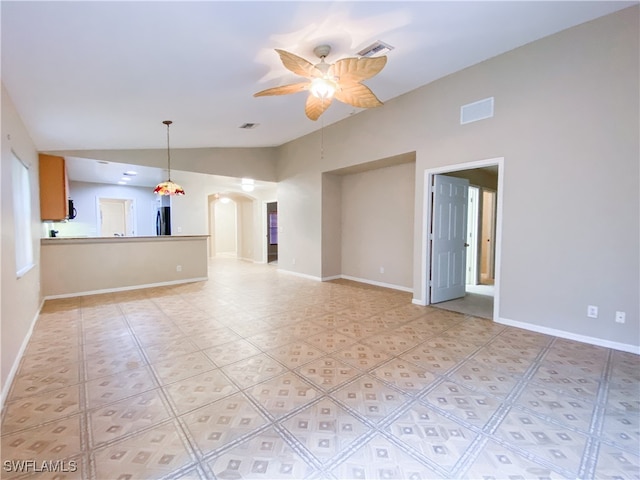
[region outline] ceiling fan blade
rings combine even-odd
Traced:
[[[359,83],[349,83],[345,85],[341,84],[335,93],[334,98],[344,103],[360,108],[370,108],[384,105],[367,86]]]
[[[370,58],[345,58],[334,63],[330,68],[330,75],[337,77],[339,82],[359,82],[365,80],[374,76],[382,70],[386,64],[387,60],[385,56]]]
[[[264,96],[279,95],[283,95],[297,93],[301,91],[307,90],[311,82],[300,82],[302,83],[291,84],[278,87],[271,88],[258,92],[253,95],[255,97]]]
[[[285,67],[292,72],[298,75],[309,78],[314,78],[321,76],[321,72],[311,63],[305,59],[284,50],[276,49],[276,51],[280,56],[282,62]]]
[[[312,120],[317,120],[324,111],[331,105],[332,99],[321,99],[314,96],[310,94],[307,99],[305,106],[305,112],[308,118]]]

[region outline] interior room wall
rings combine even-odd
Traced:
[[[255,202],[252,199],[244,197],[237,197],[236,199],[238,220],[237,236],[238,240],[238,258],[246,260],[253,260],[254,256],[254,237],[253,232],[256,227],[254,224],[254,216],[253,211]]]
[[[342,226],[342,275],[367,282],[383,284],[390,287],[412,290],[413,282],[413,236],[415,164],[415,162],[346,175],[342,179],[341,189],[342,205],[341,220]]]
[[[324,173],[322,176],[322,279],[328,279],[339,278],[342,274],[342,175]]]
[[[235,201],[230,201],[227,203],[218,200],[215,204],[215,249],[217,255],[237,255],[237,210]]]
[[[322,245],[321,240],[322,224],[322,198],[321,194],[322,182],[321,173],[313,172],[284,178],[278,185],[278,215],[279,233],[278,268],[302,276],[318,279],[322,279]],[[292,152],[294,159],[299,152]]]
[[[639,296],[639,164],[639,56],[638,10],[636,6],[559,33],[488,60],[344,120],[324,128],[324,157],[320,163],[311,156],[318,144],[320,132],[281,146],[278,173],[284,192],[279,200],[287,236],[283,236],[281,268],[312,276],[321,276],[321,263],[315,255],[323,250],[320,217],[322,202],[321,173],[409,151],[416,151],[416,169],[413,271],[414,302],[423,303],[424,269],[425,170],[498,157],[504,157],[504,178],[499,310],[501,321],[587,340],[594,339],[617,347],[640,346]],[[460,126],[460,106],[491,96],[495,98],[495,117]],[[586,317],[587,304],[600,306],[600,319]],[[626,311],[627,323],[615,323],[614,316],[616,311]],[[293,264],[291,260],[305,254],[310,261]]]
[[[240,178],[247,177],[263,181],[276,181],[276,147],[265,147],[263,148],[193,148],[189,149],[171,148],[171,154],[172,172],[181,170],[191,172]],[[66,156],[153,167],[165,169],[167,165],[167,154],[166,149],[152,149],[124,150],[115,149],[111,150],[66,150],[56,151],[55,155]],[[175,124],[172,128],[172,139],[177,139],[179,135]],[[161,124],[159,128],[161,139],[165,132]],[[183,182],[176,179],[172,179],[184,187]]]
[[[40,222],[38,156],[36,149],[3,84],[1,90],[1,119],[2,127],[1,150],[1,245],[1,271],[0,294],[1,316],[1,354],[1,399],[3,404],[12,378],[18,365],[21,353],[26,344],[40,307],[42,296],[40,290]],[[20,278],[16,278],[12,172],[12,157],[14,153],[29,169],[31,199],[31,227],[34,262],[35,266]]]

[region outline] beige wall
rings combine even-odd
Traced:
[[[280,204],[283,235],[280,268],[312,276],[322,275],[321,173],[415,150],[416,170],[413,270],[414,299],[420,303],[423,286],[424,171],[432,168],[504,156],[504,198],[499,312],[503,320],[614,343],[639,346],[639,196],[638,93],[639,75],[638,7],[633,7],[546,38],[467,69],[324,129],[324,158],[318,162],[320,132],[281,146],[277,173],[283,187]],[[495,97],[495,118],[460,126],[459,106],[491,96]],[[600,306],[600,319],[586,318],[586,306],[592,304]],[[627,311],[627,323],[614,323],[615,310]]]
[[[242,178],[247,177],[263,181],[276,181],[276,148],[201,148],[187,149],[171,148],[172,172],[181,170],[200,173]],[[148,149],[144,150],[71,150],[43,152],[63,156],[68,156],[161,168],[167,168],[166,149]],[[172,179],[184,187],[182,180],[177,178]]]
[[[254,208],[259,208],[259,202],[255,202],[248,198],[237,198],[236,202],[238,218],[238,258],[254,261],[254,253],[256,248],[254,243],[255,239],[254,229],[261,228],[254,223],[255,217],[254,212]]]
[[[322,177],[322,270],[321,274],[323,279],[339,278],[343,274],[342,260],[342,176],[335,174],[324,173]]]
[[[41,305],[40,285],[39,238],[41,233],[38,179],[38,153],[2,84],[1,111],[2,134],[1,147],[1,260],[2,270],[0,295],[1,313],[1,384],[3,401],[8,391],[8,381],[17,367],[19,356]],[[35,267],[20,278],[16,278],[16,272],[14,231],[13,194],[11,178],[12,151],[21,161],[29,166],[31,191],[32,231]]]
[[[415,162],[342,176],[341,196],[342,200],[342,275],[355,278],[411,290],[413,285],[413,236],[415,166]]]
[[[42,292],[45,297],[66,296],[124,288],[167,283],[177,283],[197,279],[206,279],[208,275],[207,237],[165,237],[146,238],[140,237],[118,238],[70,239],[44,239],[41,251],[42,277]],[[179,264],[181,271],[176,271]]]
[[[237,218],[237,208],[235,200],[227,203],[217,201],[215,204],[215,246],[216,254],[233,255],[237,255],[237,233],[238,229]]]

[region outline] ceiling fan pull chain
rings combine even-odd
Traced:
[[[324,117],[322,117],[321,120],[321,160],[324,160]],[[322,111],[324,111],[324,105],[325,99],[323,98],[321,99],[322,105]]]

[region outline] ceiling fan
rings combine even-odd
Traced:
[[[310,92],[305,105],[305,112],[308,118],[315,121],[330,105],[333,98],[344,103],[360,108],[370,108],[382,105],[382,103],[369,88],[360,82],[372,77],[379,73],[385,65],[387,60],[386,56],[370,58],[344,58],[332,64],[325,63],[325,59],[332,49],[329,45],[320,45],[314,49],[314,53],[320,58],[320,62],[315,65],[304,59],[287,51],[276,49],[285,67],[292,72],[308,79],[308,81],[271,88],[255,93],[253,97],[290,94],[305,91]]]

